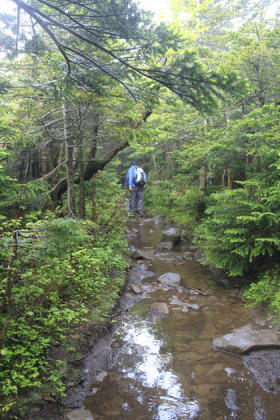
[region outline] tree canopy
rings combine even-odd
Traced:
[[[62,55],[65,61],[65,72],[67,76],[86,89],[96,91],[100,90],[100,76],[105,74],[123,85],[129,94],[136,98],[148,90],[142,87],[139,79],[146,78],[153,84],[166,87],[178,95],[182,100],[203,111],[209,111],[216,103],[215,98],[221,97],[224,90],[238,93],[237,89],[239,84],[235,73],[224,73],[205,68],[198,60],[194,51],[185,47],[183,37],[176,31],[172,30],[162,23],[158,26],[153,23],[150,15],[139,9],[137,5],[131,0],[91,1],[85,3],[78,1],[33,0],[31,1],[13,0],[18,7],[18,30],[15,47],[19,47],[19,39],[26,38],[29,48],[46,48],[48,41],[42,35],[42,30],[47,34]],[[20,29],[20,14],[23,10],[30,20],[28,29],[32,32],[28,36],[25,28]],[[21,19],[26,27],[26,16]],[[154,91],[149,85],[149,95]]]

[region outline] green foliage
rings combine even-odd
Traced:
[[[191,228],[193,230],[195,226],[201,219],[204,213],[205,207],[205,200],[206,198],[204,192],[200,190],[196,187],[192,187],[183,193],[177,193],[174,199],[174,205],[172,213],[172,218],[179,226]]]
[[[243,293],[248,301],[248,306],[253,307],[265,307],[271,314],[275,315],[278,320],[280,319],[280,269],[277,265],[274,269],[267,270],[264,274],[259,275],[257,282],[251,284]]]
[[[171,214],[174,203],[174,198],[172,195],[173,184],[169,181],[154,181],[153,183],[151,179],[148,184],[146,188],[146,193],[145,200],[150,211],[155,215],[159,214],[165,216],[171,221]]]
[[[50,212],[45,214],[45,219],[27,223],[24,230],[19,229],[22,221],[7,221],[1,224],[0,271],[0,322],[1,328],[8,321],[8,328],[1,353],[0,366],[0,393],[3,410],[10,410],[14,404],[18,405],[17,398],[29,394],[34,388],[39,395],[52,392],[59,398],[65,391],[64,381],[67,370],[55,356],[57,346],[67,345],[69,332],[74,333],[88,319],[95,321],[101,318],[94,312],[100,312],[106,315],[111,312],[125,279],[128,263],[126,255],[129,249],[124,235],[125,223],[120,205],[116,199],[121,199],[120,188],[113,175],[108,174],[107,183],[104,178],[99,180],[100,205],[100,216],[96,222],[67,219],[55,219]],[[17,235],[17,257],[12,266],[12,272],[7,269],[11,251],[11,229],[19,228]],[[9,303],[9,281],[12,299],[11,316],[8,320]]]
[[[280,208],[278,203],[271,198],[275,196],[275,189],[270,189],[264,188],[263,184],[257,180],[244,182],[243,187],[235,190],[224,190],[211,196],[213,203],[206,211],[207,217],[196,231],[200,238],[199,242],[209,262],[218,268],[223,268],[232,276],[241,275],[257,263],[261,256],[268,258],[274,258],[279,255],[280,245],[279,233],[280,229]]]

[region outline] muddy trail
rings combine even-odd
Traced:
[[[211,419],[220,420],[238,419],[275,420],[280,418],[279,390],[280,386],[280,351],[274,349],[258,351],[242,356],[213,351],[212,346],[213,340],[247,324],[268,326],[265,319],[252,317],[252,313],[245,308],[236,291],[215,280],[210,270],[201,266],[192,256],[196,250],[189,244],[180,244],[168,251],[168,245],[161,245],[162,227],[154,224],[151,219],[138,222],[130,222],[128,228],[131,246],[141,251],[142,257],[136,261],[130,272],[126,290],[120,302],[120,313],[111,331],[99,340],[93,351],[85,360],[83,371],[83,381],[79,389],[75,388],[66,401],[73,410],[66,415],[67,420],[118,419],[147,419],[160,420],[183,419]],[[167,273],[176,274],[169,280],[162,276]],[[185,260],[186,252],[189,258]]]

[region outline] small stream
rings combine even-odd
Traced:
[[[280,418],[280,401],[275,389],[270,389],[259,378],[244,357],[212,351],[211,347],[213,339],[228,333],[234,329],[253,322],[240,298],[236,296],[233,289],[228,289],[221,283],[217,283],[211,272],[196,261],[183,260],[183,252],[193,249],[185,243],[170,252],[157,251],[152,260],[139,260],[129,274],[129,283],[138,286],[142,293],[133,293],[128,286],[121,303],[123,311],[117,321],[113,333],[104,338],[100,345],[86,362],[86,371],[92,370],[93,358],[100,358],[107,363],[106,370],[102,370],[102,364],[94,373],[94,378],[89,385],[91,394],[85,398],[83,410],[73,411],[73,419],[137,419],[169,420],[174,419],[212,419],[219,420],[238,419],[275,420]],[[151,252],[158,246],[161,236],[161,229],[155,226],[152,221],[130,222],[129,228],[132,245],[139,249]],[[166,272],[178,273],[181,277],[180,283],[171,287],[161,286],[156,279]],[[156,302],[168,304],[169,316],[162,317],[150,310],[150,305]],[[205,295],[195,293],[192,288],[200,289]]]

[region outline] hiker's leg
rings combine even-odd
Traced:
[[[134,189],[133,187],[131,191],[130,189],[130,199],[129,206],[131,213],[135,214],[136,208],[137,192],[135,186]]]
[[[142,216],[144,215],[144,186],[142,187],[138,187],[138,204],[137,202],[138,207],[138,211],[141,217]]]

